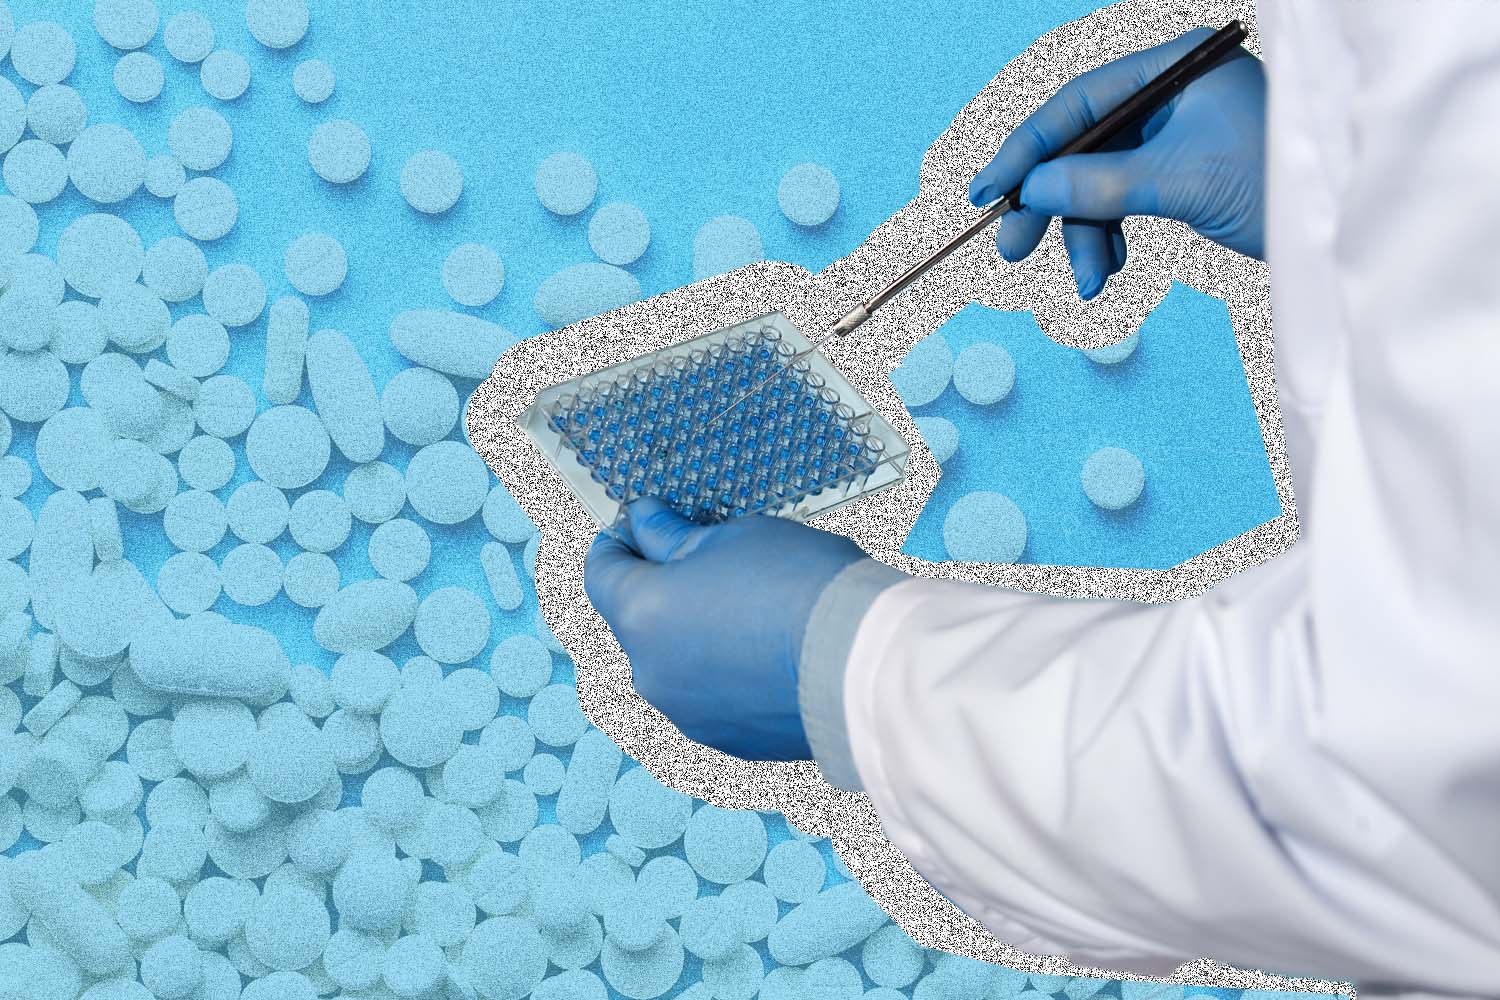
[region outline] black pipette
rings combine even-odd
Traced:
[[[1243,41],[1247,33],[1239,20],[1232,20],[1168,67],[1097,122],[1047,159],[1052,159],[1099,150],[1126,128],[1142,122],[1193,80],[1202,75]],[[1006,213],[1021,208],[1021,184],[987,206],[973,223],[929,256],[917,262],[867,300],[854,308],[809,348],[790,357],[778,369],[723,408],[704,424],[708,427],[783,374],[790,366],[817,350],[831,336],[845,336],[865,322],[878,309],[958,248]]]

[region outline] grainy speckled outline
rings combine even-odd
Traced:
[[[976,238],[878,313],[857,335],[829,346],[830,358],[913,446],[905,483],[819,517],[812,523],[852,538],[873,556],[908,573],[999,585],[1045,594],[1163,603],[1196,596],[1232,574],[1267,561],[1296,541],[1298,524],[1275,386],[1268,269],[1164,220],[1135,218],[1125,222],[1132,252],[1126,267],[1092,303],[1077,299],[1056,223],[1036,252],[1018,266],[1001,262],[988,235]],[[899,551],[939,476],[936,463],[887,377],[908,349],[973,301],[1002,310],[1030,310],[1050,338],[1073,347],[1102,347],[1127,337],[1165,296],[1173,278],[1226,302],[1284,514],[1168,570],[932,563]],[[871,234],[864,244],[817,275],[783,262],[754,264],[519,343],[505,353],[469,403],[466,422],[470,440],[541,530],[536,587],[546,621],[576,661],[580,700],[590,721],[670,786],[723,807],[781,811],[804,832],[831,837],[840,856],[873,897],[905,931],[925,945],[1030,971],[1136,979],[1151,977],[1073,966],[1057,956],[1035,956],[1006,945],[936,892],[885,838],[869,798],[829,787],[812,762],[745,762],[690,741],[632,689],[628,661],[582,590],[583,561],[597,526],[520,429],[516,416],[545,387],[777,309],[813,336],[893,275],[968,223],[977,213],[966,200],[967,183],[1012,129],[1067,80],[1092,67],[1195,28],[1241,18],[1252,31],[1247,47],[1258,52],[1251,3],[1201,2],[1192,9],[1155,0],[1125,0],[1049,32],[1003,69],[963,110],[923,157],[918,196]],[[1166,983],[1353,994],[1350,983],[1278,977],[1204,961],[1182,965]]]

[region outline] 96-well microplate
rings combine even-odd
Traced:
[[[520,416],[522,426],[601,526],[613,527],[624,505],[643,496],[663,499],[693,521],[710,524],[746,514],[765,513],[802,520],[902,480],[908,455],[906,443],[821,353],[813,351],[716,421],[709,423],[723,408],[812,344],[784,315],[774,312],[544,390]]]

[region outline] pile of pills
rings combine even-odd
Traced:
[[[773,324],[707,337],[571,385],[547,407],[547,421],[610,501],[620,505],[644,496],[658,497],[677,507],[684,516],[706,524],[751,513],[781,511],[830,490],[853,496],[863,489],[868,475],[891,458],[881,437],[873,432],[870,412],[857,397],[846,399],[803,359],[755,392],[736,410],[710,423],[725,407],[766,379],[798,353]]]
[[[92,19],[106,50],[44,20],[15,27],[0,0],[0,52],[24,89],[0,74],[0,454],[0,995],[13,983],[44,1000],[308,1000],[322,996],[563,1000],[824,997],[1178,1000],[1181,989],[1033,976],[924,949],[891,924],[830,852],[773,814],[718,809],[665,787],[586,721],[570,663],[535,609],[536,527],[458,434],[461,401],[512,340],[498,325],[455,311],[412,308],[391,322],[390,343],[407,365],[378,381],[357,342],[315,321],[359,258],[329,233],[305,231],[283,249],[285,296],[215,243],[235,228],[240,201],[216,172],[230,157],[242,108],[263,88],[283,87],[311,106],[332,95],[334,70],[314,57],[266,64],[220,45],[243,32],[190,9],[162,19],[153,0],[98,0]],[[881,459],[880,441],[807,365],[756,400],[757,414],[704,435],[694,421],[788,353],[767,328],[594,385],[554,415],[606,485],[626,497],[647,476],[672,476],[685,510],[709,519],[775,506],[856,479]],[[153,156],[130,130],[94,115],[68,81],[80,52],[114,52],[110,83],[133,105],[159,100],[166,68],[197,67],[188,107],[166,119]],[[592,292],[646,252],[651,226],[633,205],[606,202],[587,227],[600,267],[556,286],[558,317],[640,291]],[[370,167],[370,139],[357,123],[329,118],[310,130],[309,167],[331,184],[356,182]],[[447,255],[441,284],[461,307],[481,308],[500,293],[505,271],[493,249],[468,242]],[[426,152],[403,164],[400,193],[422,215],[442,215],[462,196],[462,173],[447,154]],[[307,0],[246,0],[242,15],[255,44],[274,51],[298,47],[310,27]],[[557,215],[582,214],[597,196],[594,169],[573,153],[538,172],[537,193]],[[761,253],[753,225],[712,222],[694,246],[710,268]],[[180,234],[146,242],[127,216],[139,188],[171,205]],[[787,175],[788,213],[833,212],[827,177]],[[74,218],[48,219],[56,252],[38,248],[43,213],[59,211],[68,185],[91,204]],[[666,458],[635,473],[627,458],[659,444]],[[1105,462],[1100,495],[1119,496],[1120,467]],[[264,358],[253,379],[230,355]]]

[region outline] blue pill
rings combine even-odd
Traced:
[[[24,80],[39,87],[59,83],[72,72],[76,58],[76,45],[67,30],[55,22],[43,20],[27,24],[16,30],[10,44],[10,59],[12,67]]]
[[[492,536],[499,541],[512,544],[522,544],[538,534],[536,527],[506,488],[500,484],[496,484],[485,499],[481,512],[483,523]]]
[[[223,503],[212,493],[200,490],[189,490],[178,494],[169,501],[163,514],[163,528],[169,540],[179,549],[185,552],[205,552],[215,546],[223,538],[228,526],[228,517]]]
[[[173,15],[167,21],[163,30],[163,43],[169,54],[177,61],[191,64],[201,62],[214,48],[214,30],[212,24],[206,16],[196,11],[185,11]]]
[[[544,979],[548,964],[546,949],[539,930],[530,921],[510,916],[494,916],[478,924],[465,944],[460,967],[469,984],[483,996],[496,997],[522,997],[534,990]]]
[[[491,655],[490,672],[501,692],[514,698],[530,698],[548,684],[553,672],[552,656],[546,647],[535,637],[525,634],[508,636],[496,645]],[[692,808],[689,799],[688,812]]]
[[[347,119],[332,119],[318,126],[310,136],[307,146],[309,163],[317,175],[330,183],[341,184],[351,183],[363,175],[370,163],[371,147],[368,136],[360,126]]]
[[[418,601],[415,591],[408,585],[394,581],[376,579],[355,582],[340,590],[320,611],[314,623],[314,635],[321,646],[335,653],[378,650],[392,643],[407,630],[416,616]]]
[[[154,37],[158,24],[158,13],[154,0],[96,0],[93,12],[93,23],[101,38],[114,48],[123,51],[137,50],[143,47]]]
[[[123,201],[140,188],[145,175],[146,156],[139,140],[127,130],[117,125],[104,123],[87,127],[70,144],[67,156],[68,175],[77,190],[91,201],[107,204]]]
[[[335,76],[331,67],[322,60],[313,58],[300,61],[293,71],[292,81],[294,92],[304,102],[311,105],[319,104],[331,97],[335,86]]]
[[[699,893],[699,880],[692,867],[681,858],[669,855],[664,855],[652,859],[643,866],[637,877],[637,886],[663,916],[669,919],[680,917]]]
[[[212,271],[208,276],[202,290],[202,301],[206,312],[225,326],[230,328],[248,325],[256,320],[265,308],[267,297],[266,285],[255,270],[243,264],[229,264]]]
[[[233,191],[221,180],[208,176],[198,176],[187,181],[173,198],[173,213],[178,226],[193,239],[206,242],[222,238],[233,229],[238,216],[238,203]]]
[[[693,800],[688,796],[661,783],[644,767],[634,767],[621,774],[609,793],[609,817],[618,834],[627,842],[639,848],[655,849],[672,845],[683,835],[693,814]],[[550,656],[547,665],[550,674]]]
[[[1145,485],[1145,470],[1139,458],[1129,451],[1116,447],[1106,447],[1094,452],[1084,463],[1081,479],[1085,494],[1095,505],[1105,510],[1118,511],[1130,506],[1140,497]]]
[[[976,343],[964,348],[953,363],[953,386],[963,398],[977,405],[991,405],[1005,399],[1013,388],[1015,377],[1014,361],[1008,351],[998,344]]]
[[[236,547],[225,555],[220,565],[220,576],[224,592],[232,601],[245,606],[259,606],[272,600],[280,591],[284,570],[282,562],[273,549],[260,544],[245,543]]]
[[[595,830],[603,820],[609,803],[612,786],[623,756],[619,747],[600,730],[588,730],[575,743],[556,804],[557,822],[572,833],[582,836]]]
[[[606,939],[600,957],[600,966],[605,978],[614,989],[632,1000],[650,1000],[664,995],[681,975],[685,960],[685,952],[677,933],[667,926],[647,948],[628,952],[612,939]]]
[[[798,840],[790,840],[777,844],[765,858],[763,877],[766,884],[779,899],[793,904],[806,901],[822,889],[826,874],[826,869],[821,852],[810,843]]]
[[[394,518],[405,504],[405,486],[402,474],[387,462],[375,461],[354,467],[345,479],[342,494],[353,516],[367,523],[379,525]]]
[[[1085,349],[1084,353],[1089,360],[1102,365],[1118,365],[1130,357],[1138,347],[1141,331],[1137,331],[1115,344],[1099,348]]]
[[[538,198],[549,211],[562,216],[577,215],[593,202],[597,189],[597,173],[587,159],[577,153],[563,152],[546,157],[538,167],[535,177],[535,188]]]
[[[955,560],[967,562],[1012,563],[1020,559],[1026,545],[1027,527],[1024,515],[1012,500],[1000,494],[986,491],[976,491],[963,496],[950,508],[943,525],[944,546],[949,556]]]
[[[203,314],[190,314],[179,319],[172,325],[166,341],[166,350],[169,361],[179,370],[195,378],[206,378],[218,372],[227,360],[230,346],[227,330],[220,323]],[[199,281],[207,274],[205,262]],[[150,272],[150,252],[148,252],[147,274]]]
[[[890,379],[903,401],[909,406],[921,406],[935,401],[947,387],[953,375],[954,361],[951,348],[941,334],[933,333],[919,341],[907,353],[899,366],[890,373]]]
[[[607,1000],[607,990],[602,980],[594,973],[585,969],[571,969],[548,977],[539,984],[531,993],[532,1000]]]
[[[319,552],[304,551],[293,556],[287,563],[284,570],[283,590],[294,603],[306,608],[321,608],[337,592],[340,582],[340,574],[338,564],[327,555]]]
[[[293,540],[307,552],[323,553],[335,550],[348,538],[352,525],[352,517],[346,503],[339,494],[326,490],[312,490],[300,495],[289,510],[288,527]]]
[[[145,253],[141,275],[144,285],[167,303],[185,302],[202,292],[208,276],[207,261],[201,249],[194,243],[182,237],[172,236],[158,241]],[[217,339],[205,333],[205,327],[217,328],[222,335],[222,358],[210,368],[206,363],[193,365],[187,373],[200,378],[215,373],[227,358],[229,343],[223,324],[205,315],[187,315],[173,325],[173,334],[180,327],[185,331],[176,338],[169,334],[167,344],[169,358],[174,356],[173,340],[202,340],[206,343],[195,350],[218,356]],[[210,351],[208,344],[215,344],[214,349]]]
[[[146,256],[141,238],[133,226],[119,217],[105,213],[88,213],[74,220],[59,235],[57,243],[57,260],[59,268],[68,285],[83,295],[98,298],[112,287],[133,282],[141,275]]]
[[[416,577],[427,567],[431,552],[431,541],[426,531],[414,522],[404,519],[393,519],[377,525],[371,535],[368,547],[368,555],[372,566],[379,575],[389,580],[408,581]]]
[[[695,281],[712,277],[764,259],[764,253],[760,234],[753,223],[739,216],[722,215],[710,219],[695,233],[692,251],[692,270]]]
[[[427,368],[414,367],[403,369],[388,381],[381,395],[381,411],[387,428],[397,439],[417,447],[424,447],[443,439],[451,432],[458,419],[460,408],[459,396],[451,381],[446,376]]]
[[[37,139],[27,139],[17,144],[5,155],[3,167],[3,180],[12,195],[32,204],[49,202],[61,194],[68,181],[68,173],[64,156],[55,146]]]
[[[822,891],[811,899],[793,908],[769,934],[767,944],[771,958],[787,965],[805,965],[823,958],[837,955],[862,943],[888,920],[886,915],[857,882],[845,882]]]
[[[252,36],[262,45],[275,50],[285,49],[295,45],[304,37],[309,26],[310,14],[307,0],[247,0],[245,7],[246,24]]]
[[[534,309],[543,321],[554,327],[560,327],[610,311],[638,300],[641,295],[641,287],[635,276],[620,268],[607,263],[591,262],[571,265],[547,278],[539,287],[533,300]]]
[[[758,813],[748,810],[727,810],[706,803],[696,811],[689,821],[683,835],[685,856],[692,866],[704,879],[721,884],[728,884],[742,880],[755,872],[766,858],[768,838],[763,821]]]
[[[840,197],[839,184],[832,172],[818,164],[804,163],[793,167],[783,175],[778,188],[778,201],[784,215],[795,224],[806,227],[815,227],[827,222],[837,209]]]
[[[175,197],[187,180],[186,172],[182,164],[170,153],[153,156],[148,160],[143,183],[148,192],[157,198],[168,199]]]
[[[201,172],[213,171],[226,161],[233,145],[233,131],[227,120],[215,109],[200,105],[187,108],[174,118],[168,128],[167,143],[172,156],[185,168]]]
[[[940,465],[944,464],[957,452],[959,445],[959,430],[953,423],[945,418],[935,416],[915,417],[917,429]]]
[[[241,54],[230,50],[220,49],[210,53],[200,64],[200,81],[206,92],[216,99],[227,102],[236,100],[248,89],[251,78],[251,68],[247,59]]]
[[[575,687],[571,684],[552,684],[544,687],[531,697],[527,712],[527,720],[537,740],[549,746],[558,747],[573,744],[588,728],[588,722],[579,705]]]
[[[260,479],[282,490],[300,489],[317,479],[326,468],[331,454],[331,441],[322,421],[310,411],[300,406],[288,405],[269,408],[257,415],[245,438],[245,454],[251,468]]]
[[[407,499],[417,514],[433,524],[448,525],[461,523],[480,511],[489,493],[491,482],[490,470],[472,448],[456,441],[444,440],[424,447],[415,454],[408,464],[405,477]]]
[[[441,275],[442,286],[454,300],[463,306],[478,307],[486,305],[498,295],[504,283],[505,269],[499,255],[490,247],[476,243],[465,243],[454,248],[444,260]]]
[[[419,605],[413,626],[413,631],[418,644],[424,653],[440,663],[451,664],[463,663],[477,656],[488,642],[492,619],[482,600],[471,591],[461,587],[449,586],[433,591]]]
[[[314,297],[327,295],[338,289],[347,275],[347,256],[343,247],[336,239],[323,233],[309,232],[298,237],[289,244],[283,258],[284,272],[289,282],[302,294]]]
[[[879,986],[900,990],[912,984],[922,972],[925,965],[925,951],[896,924],[887,924],[874,931],[865,941],[860,952],[862,966],[866,975]]]
[[[76,90],[64,84],[55,84],[37,88],[26,103],[26,124],[37,138],[55,145],[64,145],[72,141],[84,128],[87,118],[87,108]],[[6,45],[0,40],[0,52],[5,51]],[[0,140],[0,149],[6,144]]]
[[[399,175],[399,187],[404,198],[411,207],[425,214],[433,215],[445,213],[458,201],[463,187],[463,173],[457,162],[449,154],[436,150],[426,150],[410,156],[403,165]]]
[[[307,341],[305,360],[307,379],[317,409],[335,445],[344,456],[354,463],[369,462],[378,457],[384,446],[384,426],[378,396],[368,369],[352,341],[338,330],[326,329],[313,334]]]
[[[112,76],[116,91],[129,102],[137,104],[144,104],[154,100],[160,94],[165,81],[165,71],[160,61],[148,53],[136,51],[125,55],[116,64]]]
[[[680,919],[680,932],[684,948],[707,962],[723,958],[739,948],[741,929],[735,914],[719,896],[701,896],[691,902]]]
[[[452,376],[482,380],[489,376],[499,355],[517,339],[502,327],[478,317],[448,310],[415,309],[401,312],[392,320],[389,330],[390,341],[397,351],[415,363]]]
[[[40,224],[35,211],[29,204],[10,194],[2,194],[0,198],[0,254],[14,255],[18,256],[31,251],[39,234]]]
[[[607,264],[623,266],[633,263],[645,252],[651,237],[650,225],[644,213],[634,205],[624,202],[610,202],[600,207],[591,218],[588,229],[588,238],[590,246],[598,257]]]

